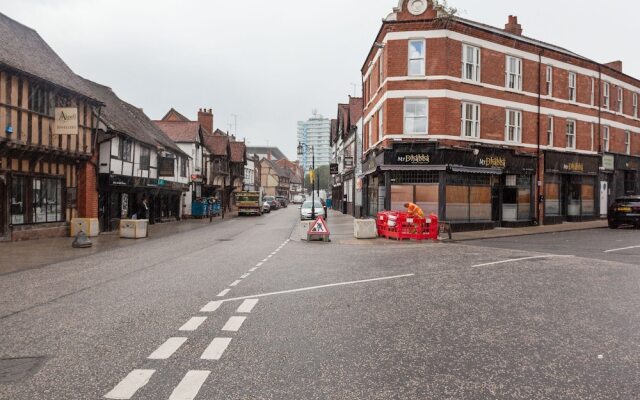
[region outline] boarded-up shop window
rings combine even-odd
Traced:
[[[583,184],[581,190],[582,188],[582,215],[587,216],[593,216],[595,212],[594,187],[593,178],[585,178],[585,182],[591,181],[593,182]]]
[[[469,186],[455,185],[447,185],[446,190],[446,218],[450,221],[467,221],[469,218]]]
[[[490,221],[492,216],[491,197],[491,188],[488,186],[470,186],[470,221]]]
[[[551,182],[550,184],[549,182],[545,184],[545,216],[560,216],[561,214],[560,183]]]
[[[439,184],[433,184],[429,185],[415,185],[415,202],[424,212],[426,216],[432,213],[438,215],[439,207]]]
[[[413,192],[414,186],[410,185],[391,185],[391,210],[404,210],[404,204],[411,202],[413,202]]]

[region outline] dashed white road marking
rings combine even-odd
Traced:
[[[608,253],[619,252],[621,251],[633,249],[640,248],[640,246],[632,246],[628,247],[616,249],[613,249],[604,251],[604,253]]]
[[[376,278],[354,281],[343,282],[331,284],[310,287],[266,293],[239,297],[222,300],[222,302],[228,302],[249,299],[265,297],[283,294],[295,293],[300,292],[320,289],[341,286],[358,284],[372,282],[404,278],[414,276],[416,275],[412,273],[411,274],[407,274]]]
[[[228,294],[231,289],[227,288],[228,289],[225,289],[218,294],[217,297],[223,297]]]
[[[187,341],[187,337],[174,337],[170,338],[148,357],[150,359],[154,359],[158,360],[167,359],[172,355]]]
[[[195,399],[202,386],[212,371],[188,371],[187,373],[178,385],[174,390],[168,400],[191,400]]]
[[[255,306],[257,304],[259,300],[257,299],[246,299],[248,300],[244,300],[242,304],[238,307],[237,312],[240,313],[250,313]]]
[[[232,339],[230,338],[214,338],[213,340],[201,356],[201,359],[210,360],[219,360],[222,356]]]
[[[248,271],[251,272],[255,272],[258,268],[259,267],[255,267],[253,268],[252,268]]]
[[[268,257],[264,259],[263,258],[262,263],[264,263],[268,261]]]
[[[248,317],[242,316],[232,316],[223,327],[222,330],[223,331],[237,332],[240,328],[246,319]]]
[[[211,302],[210,302],[206,305],[199,311],[209,313],[211,312],[214,312],[219,308],[222,303],[221,301],[213,301]]]
[[[270,255],[266,258],[269,259],[273,256],[271,255]]]
[[[126,376],[116,387],[104,396],[105,398],[110,399],[126,400],[132,398],[138,390],[146,385],[156,370],[134,370]]]
[[[241,281],[242,280],[237,280],[235,281],[228,286],[234,287],[238,285]]]
[[[200,326],[200,325],[206,321],[207,317],[193,317],[188,321],[180,328],[179,327],[179,331],[193,331],[197,330]]]
[[[256,267],[260,267],[265,263],[261,262],[257,264]]]
[[[496,265],[521,261],[540,259],[551,258],[570,258],[575,256],[569,255],[543,255],[545,256],[523,257],[525,258],[512,259],[500,261],[481,264],[475,265],[471,268],[475,268],[487,266]]]
[[[250,273],[246,273],[244,274],[239,278],[243,279],[248,278],[246,277],[250,276]]]

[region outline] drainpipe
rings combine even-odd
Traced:
[[[537,188],[538,197],[536,202],[537,208],[536,206],[535,222],[537,225],[541,225],[540,218],[540,211],[543,203],[541,200],[544,195],[544,184],[542,183],[541,170],[540,166],[541,162],[541,92],[542,70],[542,56],[545,51],[541,49],[539,52],[538,90],[537,103],[537,143],[536,182],[535,184]]]

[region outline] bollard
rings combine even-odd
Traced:
[[[73,249],[74,248],[87,248],[92,247],[92,243],[89,239],[85,232],[81,229],[76,235],[72,244]]]

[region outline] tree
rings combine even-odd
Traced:
[[[330,185],[330,169],[329,165],[323,165],[316,168],[316,177],[319,181],[319,188],[322,190],[327,190]],[[310,175],[308,172],[305,176],[305,188],[310,191],[311,189]],[[318,189],[318,184],[316,180],[314,188]]]

